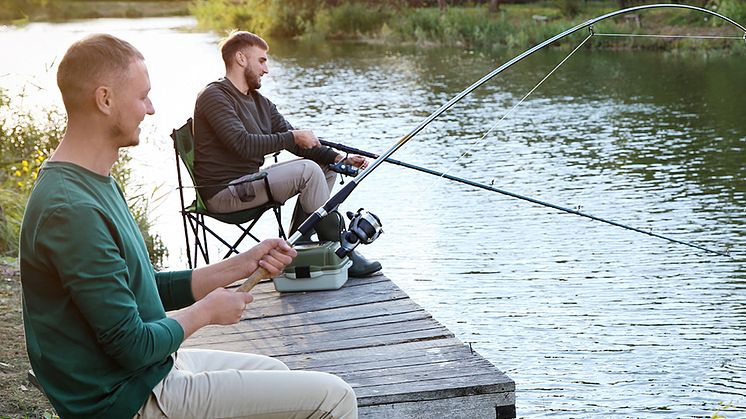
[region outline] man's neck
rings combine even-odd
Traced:
[[[62,140],[50,159],[50,161],[57,161],[73,163],[103,176],[108,176],[119,155],[118,147],[114,146],[114,142],[94,130],[86,129],[79,129],[77,124],[73,123],[69,123],[64,136]]]
[[[245,94],[249,94],[249,87],[245,79],[242,74],[229,73],[226,74],[225,78],[229,80],[234,87],[241,92]]]

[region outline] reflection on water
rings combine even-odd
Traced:
[[[734,258],[724,258],[397,167],[383,166],[363,183],[345,205],[345,209],[367,208],[381,217],[386,233],[364,253],[383,262],[387,274],[444,324],[516,380],[518,413],[526,417],[710,417],[722,401],[740,412],[725,413],[734,417],[746,413],[746,264],[744,221],[746,217],[746,63],[741,56],[600,52],[583,49],[481,142],[480,138],[564,56],[563,52],[542,50],[465,99],[397,153],[396,158],[474,180],[634,226],[720,250],[729,246]],[[270,75],[262,88],[295,125],[314,128],[321,137],[381,153],[452,96],[513,55],[485,56],[470,51],[347,44],[302,44],[271,42]],[[145,128],[148,139],[135,153],[147,184],[170,192],[157,210],[159,231],[168,239],[173,265],[183,264],[181,231],[168,133],[190,115],[197,91],[222,73],[213,35],[178,31],[191,19],[102,20],[58,25],[37,25],[0,31],[3,52],[10,42],[34,45],[42,38],[46,46],[18,64],[4,60],[0,74],[39,73],[72,41],[88,31],[106,31],[121,35],[142,49],[150,67],[156,113]],[[265,234],[274,234],[267,222]]]

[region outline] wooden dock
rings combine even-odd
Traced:
[[[447,329],[434,319],[384,275],[362,279],[350,279],[341,290],[300,293],[277,293],[271,282],[260,283],[253,291],[254,301],[248,307],[243,320],[236,325],[204,328],[187,340],[183,346],[256,353],[274,357],[284,361],[291,369],[323,371],[338,375],[353,387],[358,397],[360,418],[515,418],[515,383],[481,356],[462,343]]]

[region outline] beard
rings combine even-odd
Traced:
[[[253,72],[248,68],[244,68],[244,77],[248,87],[250,91],[253,90],[258,90],[261,86],[261,76]]]
[[[134,129],[131,133],[127,134],[125,129],[122,127],[121,123],[117,122],[114,126],[111,127],[111,132],[112,138],[118,138],[117,142],[119,147],[130,147],[138,145],[140,140],[139,138],[140,130],[139,126]]]

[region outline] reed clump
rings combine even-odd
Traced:
[[[54,109],[35,112],[24,108],[20,103],[24,97],[11,98],[0,88],[0,159],[0,257],[16,257],[18,253],[19,235],[26,203],[42,165],[50,156],[61,140],[64,134],[65,118],[60,112]],[[136,185],[131,179],[131,171],[128,164],[130,157],[124,152],[112,173],[124,190],[130,208],[146,242],[153,266],[161,267],[167,255],[167,250],[161,238],[152,231],[153,224],[148,211],[154,200],[154,193],[146,191],[141,185]]]

